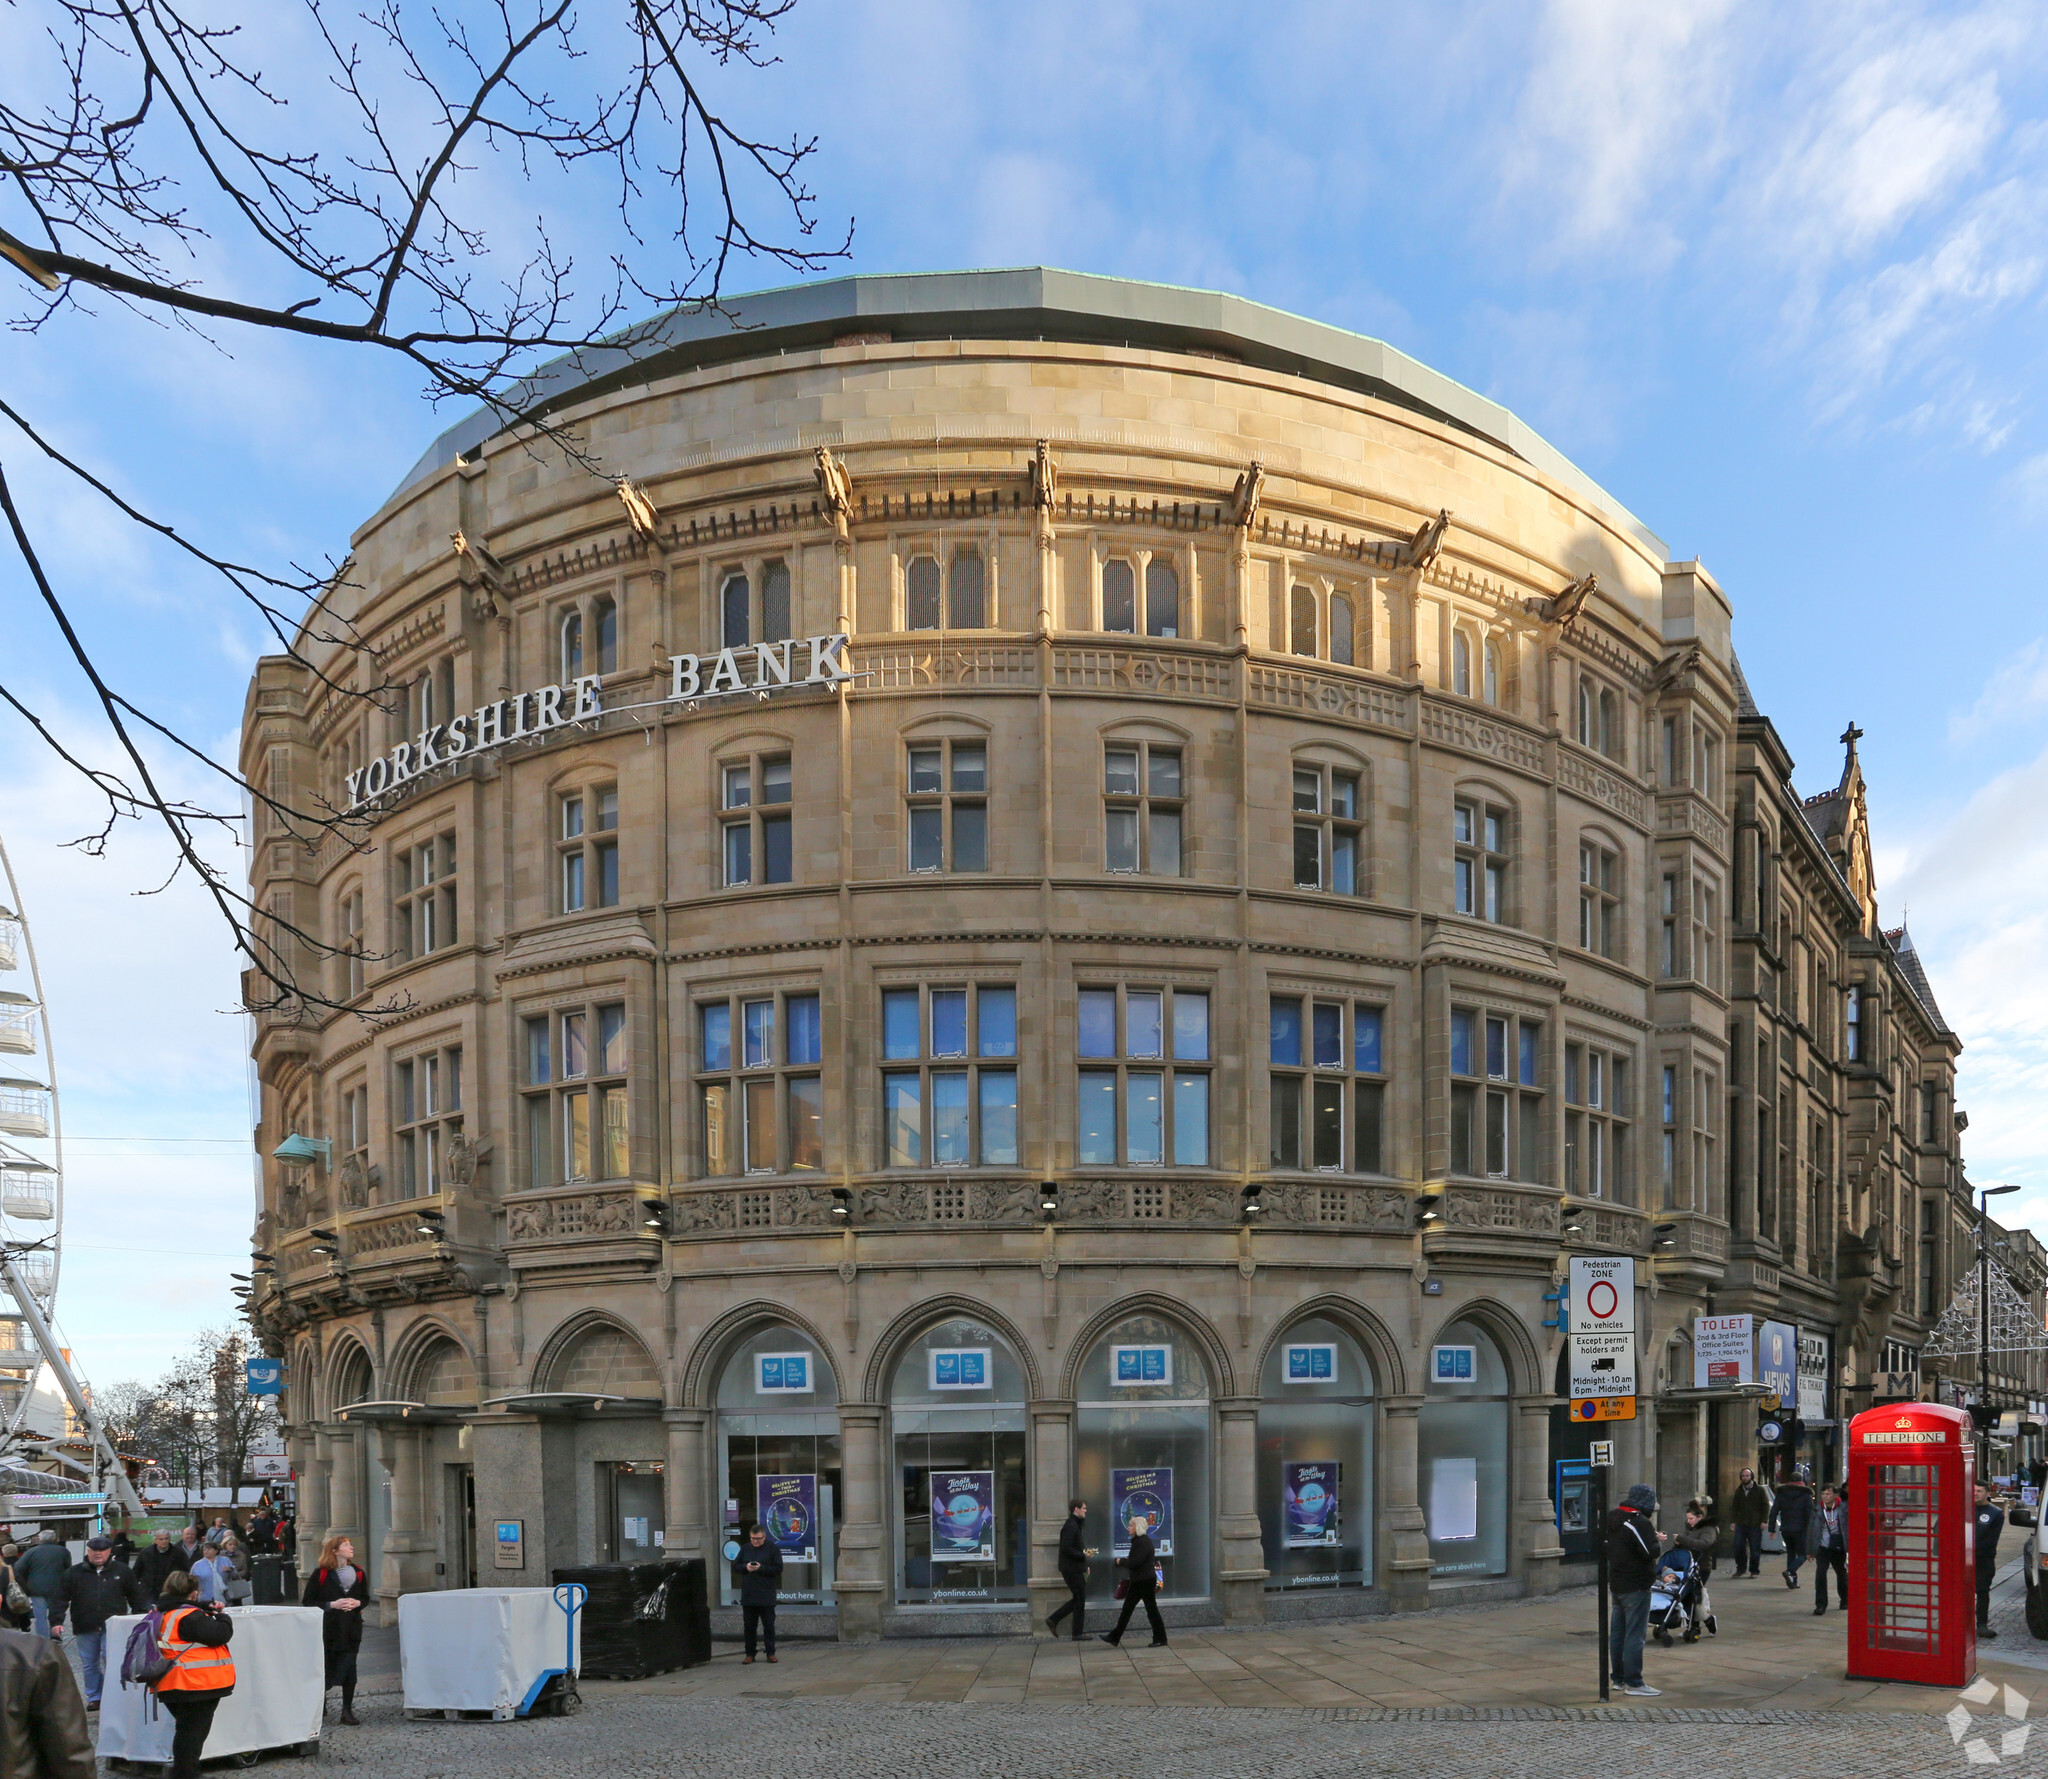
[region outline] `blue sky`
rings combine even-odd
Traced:
[[[857,219],[853,270],[889,271],[1032,263],[1224,289],[1382,338],[1509,406],[1730,591],[1747,675],[1816,792],[1835,780],[1845,722],[1862,724],[1886,921],[1907,910],[1946,1014],[1966,1039],[1962,1091],[1974,1174],[2027,1183],[2016,1212],[2048,1227],[2048,917],[2035,884],[2048,862],[2048,628],[2036,567],[2048,535],[2048,404],[2041,399],[2048,260],[2048,15],[2031,6],[1479,5],[1222,7],[803,3],[767,73],[714,76],[714,98],[745,119],[818,131],[821,213]],[[243,1039],[230,957],[189,885],[138,900],[163,874],[159,848],[130,834],[97,864],[55,846],[89,824],[77,787],[0,717],[0,819],[41,938],[59,1029],[74,1161],[62,1319],[93,1376],[150,1372],[199,1325],[220,1321],[251,1208]],[[323,346],[167,331],[107,310],[36,337],[0,336],[0,387],[122,490],[225,548],[310,561],[337,553],[441,424],[404,372]],[[260,635],[249,618],[0,439],[5,464],[102,660],[163,716],[228,753]],[[90,737],[83,692],[12,563],[0,564],[7,679],[74,736]],[[586,258],[612,246],[605,212],[559,181],[524,187],[487,168],[471,188],[503,231],[539,216]],[[223,242],[199,262],[217,289],[277,297]],[[284,8],[248,9],[274,67],[300,53]],[[294,112],[317,137],[335,118],[312,83]]]

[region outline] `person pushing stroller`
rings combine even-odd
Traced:
[[[1688,1643],[1697,1641],[1702,1631],[1718,1636],[1718,1625],[1706,1583],[1713,1570],[1720,1531],[1711,1497],[1697,1496],[1687,1503],[1686,1529],[1672,1536],[1672,1547],[1662,1559],[1652,1593],[1650,1623],[1659,1644],[1669,1647],[1675,1633]]]

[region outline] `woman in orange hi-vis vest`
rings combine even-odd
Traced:
[[[189,1572],[175,1571],[166,1578],[157,1606],[162,1616],[158,1647],[172,1662],[171,1668],[156,1684],[157,1697],[174,1718],[172,1779],[197,1779],[201,1755],[219,1702],[233,1690],[236,1670],[227,1648],[235,1626],[224,1608],[199,1601],[200,1585]]]

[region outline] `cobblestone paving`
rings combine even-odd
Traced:
[[[1407,1711],[1339,1708],[1311,1710],[865,1704],[849,1701],[656,1698],[619,1693],[591,1700],[579,1718],[502,1724],[407,1720],[394,1698],[359,1702],[361,1729],[329,1728],[320,1768],[394,1779],[577,1779],[578,1775],[806,1779],[1070,1779],[1322,1779],[1327,1776],[1427,1774],[1429,1779],[1513,1779],[1520,1775],[1654,1775],[1661,1779],[1928,1779],[1959,1779],[1972,1770],[1940,1719],[1889,1714],[1624,1710]]]

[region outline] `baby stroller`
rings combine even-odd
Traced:
[[[1652,1586],[1648,1623],[1659,1645],[1670,1647],[1675,1633],[1686,1643],[1696,1642],[1703,1631],[1718,1636],[1718,1627],[1702,1572],[1690,1552],[1680,1549],[1668,1554]]]

